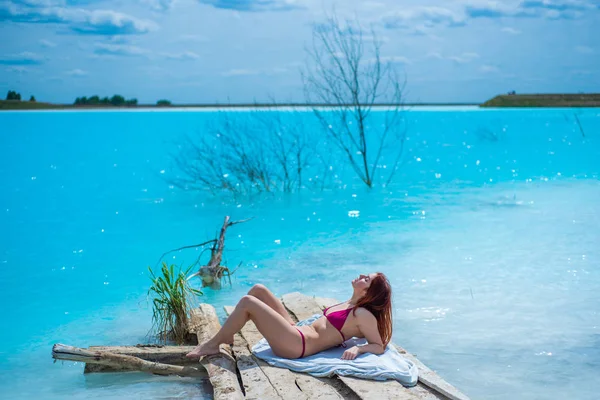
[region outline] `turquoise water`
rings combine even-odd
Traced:
[[[471,397],[489,399],[598,398],[600,366],[600,182],[600,110],[498,110],[417,108],[408,112],[408,138],[402,168],[392,186],[367,191],[346,171],[341,173],[339,189],[247,198],[216,198],[200,192],[184,192],[170,185],[165,178],[175,173],[170,154],[184,135],[201,135],[205,124],[216,119],[217,112],[178,111],[160,112],[1,112],[0,119],[0,278],[2,327],[0,334],[0,390],[6,398],[167,398],[210,397],[210,387],[190,380],[131,374],[82,375],[82,364],[52,362],[50,353],[53,342],[79,346],[145,343],[152,316],[145,294],[149,285],[146,266],[155,264],[163,251],[211,239],[227,214],[234,219],[255,218],[228,231],[226,259],[231,266],[244,262],[234,276],[232,287],[206,292],[201,300],[215,305],[222,317],[222,306],[232,304],[255,283],[264,283],[278,294],[294,291],[342,299],[350,294],[350,280],[359,273],[378,270],[387,273],[394,287],[394,339]],[[199,252],[191,250],[174,254],[173,262],[192,263]],[[310,122],[310,112],[293,116]],[[573,115],[577,114],[585,132],[583,136]],[[338,170],[343,159],[332,162]]]

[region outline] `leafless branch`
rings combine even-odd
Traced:
[[[326,25],[317,27],[313,31],[312,47],[308,48],[309,62],[302,76],[305,88],[305,94],[308,104],[323,103],[335,106],[325,111],[314,107],[313,112],[328,136],[342,152],[358,177],[369,187],[373,186],[377,177],[375,172],[384,153],[392,153],[393,167],[388,177],[388,183],[393,176],[403,152],[406,131],[403,127],[402,109],[404,85],[402,85],[390,63],[383,63],[381,55],[381,44],[372,27],[370,31],[372,42],[366,43],[361,25],[355,20],[348,20],[341,22],[334,13]],[[395,105],[385,113],[385,122],[381,129],[370,129],[369,124],[372,119],[372,111],[375,104],[383,100]]]
[[[172,158],[180,176],[169,181],[180,188],[208,190],[215,194],[224,191],[232,193],[235,197],[255,193],[271,193],[276,191],[291,192],[302,189],[306,183],[305,179],[309,172],[324,176],[320,169],[325,169],[319,156],[318,143],[309,134],[308,127],[304,126],[305,115],[300,115],[298,110],[284,111],[275,108],[264,107],[239,115],[223,112],[195,138],[187,137],[179,147],[182,151]]]
[[[212,243],[216,243],[216,239],[213,239],[199,244],[193,245],[184,246],[176,249],[170,250],[162,254],[157,262],[155,267],[159,265],[164,257],[169,254],[175,252],[180,251],[186,249],[202,247],[208,244]]]

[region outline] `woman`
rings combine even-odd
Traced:
[[[312,355],[340,344],[345,347],[344,342],[351,337],[366,338],[368,344],[349,348],[343,354],[342,359],[351,360],[364,353],[382,354],[391,339],[392,332],[391,287],[387,278],[381,273],[374,273],[367,275],[361,275],[352,281],[353,295],[349,300],[325,309],[323,313],[326,318],[319,318],[310,325],[296,326],[281,302],[264,285],[256,285],[243,297],[217,334],[210,340],[197,346],[187,357],[194,358],[218,353],[220,343],[233,344],[233,337],[249,320],[253,321],[260,332],[266,339],[274,353],[280,357],[294,359]]]

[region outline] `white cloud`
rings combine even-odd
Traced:
[[[381,56],[379,61],[383,64],[389,63],[392,64],[410,64],[411,60],[406,57],[402,56]],[[375,57],[370,59],[367,59],[364,61],[368,64],[374,64],[376,61]]]
[[[223,73],[220,75],[228,77],[237,76],[241,76],[258,75],[260,72],[257,70],[243,69],[232,69]]]
[[[382,62],[399,63],[403,63],[408,64],[412,62],[406,57],[402,56],[385,56],[380,58]]]
[[[174,1],[175,0],[140,0],[140,4],[141,3],[145,5],[148,6],[155,11],[160,11],[162,12],[167,11],[172,8]]]
[[[452,56],[446,58],[457,63],[462,63],[460,64],[468,63],[480,57],[479,54],[473,52],[469,52],[467,53],[463,53],[459,56]]]
[[[522,33],[521,31],[511,27],[503,27],[501,30],[502,32],[514,35],[518,35]]]
[[[44,47],[52,48],[57,46],[57,44],[48,40],[44,39],[43,39],[38,42]]]
[[[209,41],[207,37],[206,36],[190,34],[184,34],[179,37],[179,41],[200,42],[207,42]]]
[[[44,59],[43,57],[37,54],[30,52],[22,52],[17,54],[12,54],[4,56],[0,56],[0,65],[20,66],[29,65],[38,65],[43,63]]]
[[[149,52],[145,49],[136,46],[125,44],[101,43],[96,43],[95,47],[94,54],[102,56],[146,56]]]
[[[221,73],[221,75],[227,77],[244,76],[263,75],[270,76],[278,74],[286,73],[290,71],[287,67],[274,67],[267,69],[232,69],[225,72]]]
[[[502,18],[506,17],[523,18],[569,19],[575,19],[583,17],[587,11],[599,9],[600,5],[596,4],[596,0],[522,0],[517,3],[506,4],[507,2],[492,1],[472,3],[466,4],[465,11],[468,17],[473,18]]]
[[[75,69],[67,71],[66,70],[65,74],[70,76],[79,77],[88,75],[88,72],[80,69]]]
[[[447,60],[462,64],[468,63],[480,58],[480,54],[473,52],[465,52],[459,55],[445,56],[438,52],[431,52],[426,56],[429,58],[434,58],[442,60]]]
[[[498,67],[491,65],[483,65],[480,67],[480,71],[486,73],[493,73],[500,72],[500,70]]]
[[[186,52],[178,53],[163,53],[162,56],[168,59],[173,60],[196,60],[200,58],[196,53],[189,51],[184,51]]]
[[[232,10],[242,12],[278,11],[287,11],[305,8],[304,1],[300,0],[197,0],[201,3],[209,5],[216,8]]]
[[[111,10],[90,10],[63,6],[63,2],[54,2],[48,1],[36,2],[32,0],[19,3],[15,3],[6,1],[0,2],[0,20],[27,23],[50,23],[66,25],[72,31],[82,34],[98,35],[143,34],[154,30],[158,27],[153,21],[140,19]]]
[[[383,16],[381,19],[384,27],[388,29],[405,29],[421,31],[437,26],[456,27],[465,25],[465,20],[464,16],[442,7],[416,7],[416,8],[393,12]]]
[[[10,73],[14,73],[23,74],[28,73],[32,71],[31,69],[23,66],[10,66],[6,68],[6,71]]]
[[[582,45],[579,45],[575,47],[575,51],[582,54],[591,54],[595,53],[594,49],[590,47]]]

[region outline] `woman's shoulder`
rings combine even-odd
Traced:
[[[371,318],[375,319],[375,317],[373,313],[367,309],[363,307],[357,307],[355,310],[355,316],[360,319],[371,319]]]

